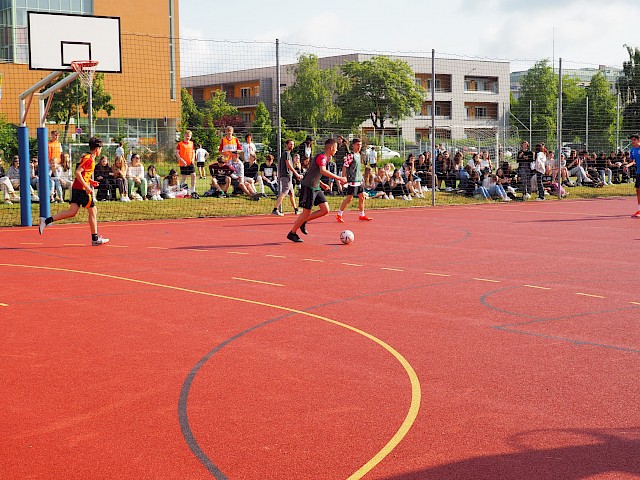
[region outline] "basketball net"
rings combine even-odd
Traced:
[[[97,69],[98,63],[97,61],[89,60],[83,61],[75,61],[71,62],[71,66],[73,70],[79,74],[79,78],[81,82],[84,86],[89,87],[92,85],[93,79]]]

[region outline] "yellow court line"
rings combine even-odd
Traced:
[[[522,285],[525,287],[537,289],[546,290],[551,290],[551,288],[547,287],[538,286],[525,284],[526,285]]]
[[[391,271],[404,272],[404,270],[400,269],[384,267],[381,267],[382,271],[383,270]]]
[[[248,255],[248,252],[239,252],[231,251],[226,253],[229,253],[227,254],[244,255]]]
[[[346,263],[342,263],[342,265],[358,267],[362,267],[362,265],[360,264]]]
[[[63,244],[63,246],[85,246],[85,244]]]
[[[630,304],[636,305],[640,305],[640,303],[638,302],[630,302]]]
[[[167,250],[170,248],[164,247],[160,247],[152,246],[148,246],[150,247],[146,247],[150,249],[156,249]]]
[[[208,250],[202,249],[186,249],[190,251],[203,252],[208,252]]]
[[[0,263],[0,267],[28,268],[33,269],[74,273],[118,280],[188,293],[234,301],[271,308],[314,318],[346,329],[363,336],[379,345],[396,359],[404,369],[409,379],[411,387],[411,402],[406,416],[399,428],[387,443],[369,460],[347,479],[349,480],[359,480],[389,455],[405,437],[416,420],[419,411],[421,400],[421,386],[415,371],[409,362],[397,351],[390,345],[378,338],[362,330],[347,324],[309,312],[263,302],[190,289],[129,278],[93,272],[53,267]]]
[[[285,286],[282,284],[274,283],[261,281],[249,279],[237,277],[232,277],[232,279],[242,281],[267,285],[282,287]]]
[[[574,294],[578,295],[583,296],[594,298],[596,298],[605,299],[606,297],[598,295],[589,294],[577,292]]]
[[[22,242],[19,244],[24,245],[43,245],[43,243],[42,242],[36,243],[38,242]]]
[[[427,275],[434,276],[449,277],[452,275],[446,274],[435,273],[429,272],[424,273]]]
[[[0,307],[6,307],[10,306],[8,304],[0,303]]]
[[[316,262],[320,263],[324,263],[324,260],[314,259],[310,259],[306,258],[301,260],[304,260],[302,261]]]
[[[266,257],[277,258],[287,258],[286,256],[278,255],[272,255],[269,254],[265,255]]]
[[[128,246],[126,245],[115,245],[107,244],[106,247],[113,248],[128,248]]]
[[[479,278],[472,278],[473,280],[486,282],[497,283],[501,283],[501,281],[491,279]]]

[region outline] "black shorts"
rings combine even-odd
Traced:
[[[309,187],[301,186],[300,191],[300,196],[299,205],[301,208],[310,210],[314,207],[327,202],[322,190],[315,190]]]
[[[205,166],[205,162],[197,162],[197,167],[202,168],[206,167]]]
[[[195,168],[193,164],[192,162],[192,164],[185,166],[180,166],[180,174],[183,175],[190,175],[195,173]]]
[[[347,188],[346,192],[347,196],[359,196],[359,194],[364,193],[364,189],[362,185],[358,185],[356,186],[352,185],[348,185]]]
[[[235,188],[239,188],[240,180],[236,178],[231,178],[231,186],[233,186]]]
[[[95,206],[94,200],[93,196],[89,196],[89,195],[85,190],[77,189],[72,188],[70,203],[74,203],[82,207],[91,208]]]
[[[636,177],[635,183],[635,187],[636,189],[640,189],[640,174],[637,174]]]
[[[216,180],[219,185],[226,185],[228,177],[229,176],[218,176],[214,178],[216,179]]]

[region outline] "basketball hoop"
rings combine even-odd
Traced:
[[[86,60],[82,61],[72,61],[71,64],[72,69],[79,74],[79,78],[81,82],[84,86],[89,87],[92,85],[93,79],[97,69],[98,62],[91,60]]]

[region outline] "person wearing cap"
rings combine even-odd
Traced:
[[[636,169],[635,187],[637,196],[637,201],[638,205],[637,210],[632,217],[635,218],[640,218],[640,175],[638,172],[637,167],[640,160],[640,134],[635,134],[631,136],[631,142],[632,146],[629,152],[629,158],[628,167],[635,167]]]

